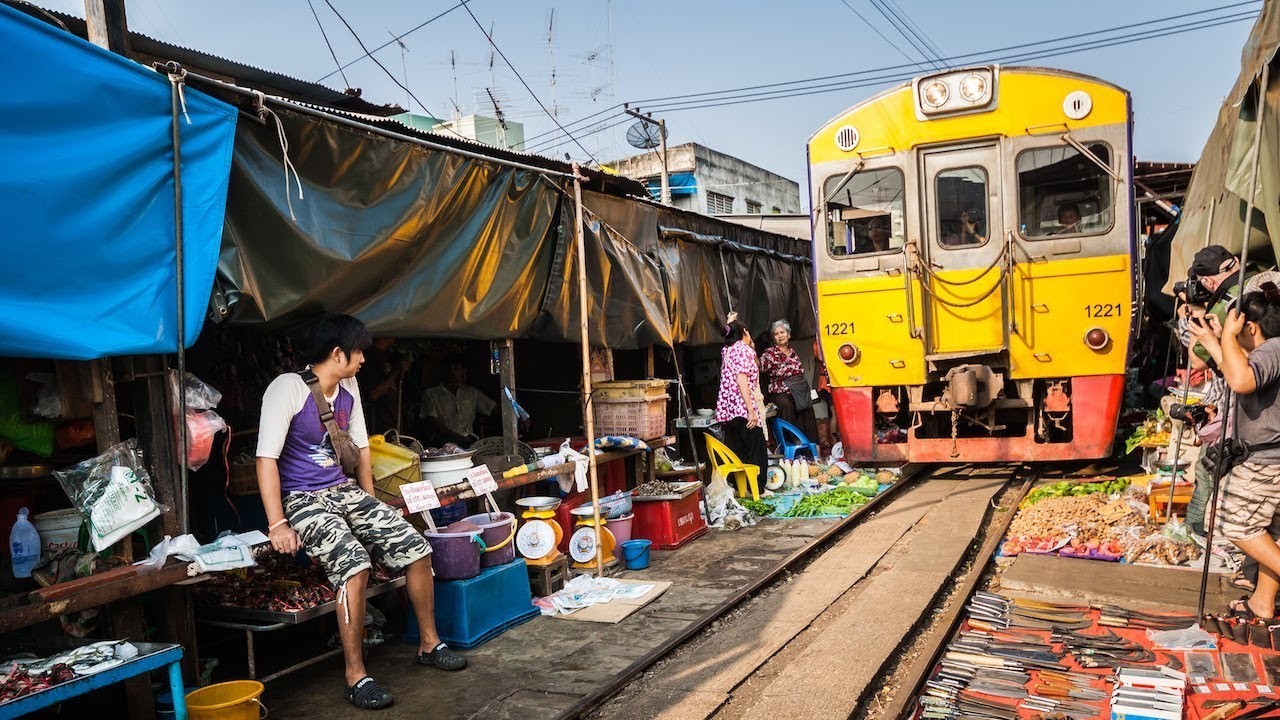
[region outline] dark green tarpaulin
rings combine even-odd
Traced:
[[[300,199],[295,182],[288,197],[276,124],[241,123],[235,148],[214,312],[224,311],[234,324],[298,324],[323,311],[349,312],[365,320],[376,334],[403,337],[520,338],[572,342],[579,341],[577,281],[573,236],[574,204],[563,179],[429,148],[282,109],[278,112],[304,192]],[[799,338],[813,336],[813,320],[806,289],[809,278],[805,243],[628,198],[585,191],[589,330],[592,344],[624,349],[658,344],[719,342],[719,328],[730,303],[757,332],[774,319],[790,319]],[[726,277],[733,300],[726,303]]]

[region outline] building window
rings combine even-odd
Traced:
[[[707,192],[707,208],[708,214],[731,214],[733,211],[733,197],[710,191]]]
[[[782,213],[782,211],[780,207],[776,206],[772,206],[771,212],[776,215]]]
[[[759,202],[747,199],[746,203],[747,214],[762,214],[762,204]]]

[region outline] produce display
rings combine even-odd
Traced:
[[[8,658],[0,662],[0,666],[6,668],[0,676],[0,702],[12,700],[85,676],[92,675],[118,666],[138,655],[138,650],[134,645],[122,640],[109,640],[92,643],[61,652],[49,657],[39,657],[30,653]]]
[[[757,515],[794,518],[813,518],[846,516],[878,494],[881,485],[895,483],[899,476],[894,470],[850,469],[837,463],[827,464],[798,460],[794,462],[782,461],[787,480],[779,494],[765,490],[761,501],[739,498],[737,502]]]
[[[1180,523],[1159,524],[1149,519],[1146,489],[1120,478],[1055,483],[1038,488],[1027,496],[1009,527],[1001,552],[1007,557],[1027,552],[1114,561],[1139,562],[1179,566],[1200,558],[1201,550]]]
[[[1170,439],[1173,427],[1172,422],[1161,410],[1155,410],[1142,425],[1138,426],[1126,441],[1126,453],[1130,453],[1138,447],[1160,447],[1168,444]]]
[[[1075,497],[1091,495],[1095,493],[1110,495],[1121,492],[1131,484],[1127,478],[1117,478],[1115,479],[1099,479],[1095,481],[1081,482],[1062,481],[1036,488],[1030,492],[1019,506],[1025,508],[1047,498]]]
[[[676,488],[670,483],[660,480],[653,480],[639,484],[635,489],[636,494],[640,496],[661,496],[673,494]]]
[[[839,486],[833,489],[814,494],[806,495],[782,516],[786,517],[812,517],[838,515],[848,515],[853,509],[867,503],[869,498],[851,487],[845,486]]]
[[[336,599],[336,594],[319,565],[314,563],[300,564],[291,556],[287,557],[276,553],[267,553],[257,558],[259,564],[253,567],[211,574],[210,579],[194,586],[192,590],[198,604],[280,612],[300,612]],[[370,579],[371,584],[385,582],[391,578],[380,565],[375,564]]]

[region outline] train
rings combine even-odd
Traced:
[[[1110,454],[1124,397],[1125,374],[1139,293],[1137,232],[1132,189],[1132,101],[1127,90],[1094,77],[1047,68],[982,65],[922,75],[847,109],[811,135],[807,150],[820,352],[827,369],[845,459],[857,462],[1029,462],[1103,458]]]

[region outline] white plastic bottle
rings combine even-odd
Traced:
[[[39,535],[35,527],[28,519],[29,510],[24,507],[19,512],[10,534],[9,543],[13,574],[15,578],[29,578],[34,567],[40,559],[41,553],[41,543]]]

